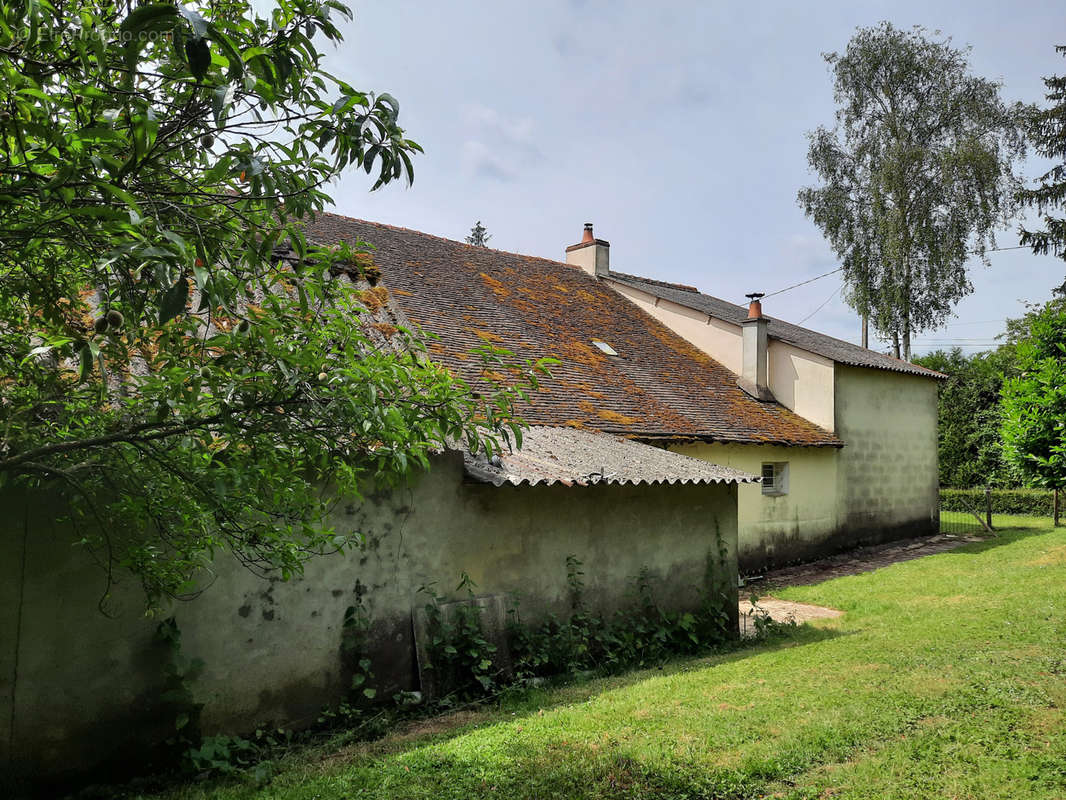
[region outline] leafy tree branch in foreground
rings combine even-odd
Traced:
[[[365,170],[375,187],[413,176],[412,156],[421,150],[400,128],[395,98],[363,92],[323,71],[321,45],[342,40],[337,23],[351,14],[336,0],[280,0],[266,17],[241,0],[214,2],[201,12],[176,5],[33,1],[0,5],[0,375],[0,486],[65,500],[80,542],[100,558],[111,580],[127,569],[141,580],[151,603],[185,592],[218,551],[229,551],[247,565],[292,576],[310,554],[343,548],[359,532],[331,530],[324,521],[332,499],[371,480],[388,484],[402,479],[450,441],[488,448],[521,432],[512,405],[536,384],[537,364],[518,364],[503,350],[481,354],[515,380],[508,386],[470,387],[427,361],[417,336],[402,329],[386,342],[357,321],[388,303],[360,243],[323,250],[305,241],[301,222],[331,202],[323,187],[348,166]]]

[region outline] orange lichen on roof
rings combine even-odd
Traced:
[[[596,412],[599,417],[607,421],[629,426],[641,421],[635,417],[630,417],[609,409],[602,409]]]
[[[371,326],[387,337],[391,337],[398,332],[398,328],[392,324],[381,322],[374,322]]]
[[[371,311],[377,311],[383,307],[388,303],[389,295],[389,291],[383,286],[376,286],[368,289],[355,292],[358,299]]]
[[[362,241],[375,245],[375,260],[393,294],[393,301],[413,324],[440,337],[427,345],[433,359],[476,387],[482,382],[480,360],[465,355],[488,341],[529,358],[551,355],[560,361],[518,412],[529,424],[580,427],[653,439],[682,439],[810,446],[841,446],[838,438],[776,403],[757,402],[738,387],[736,375],[651,317],[607,284],[568,264],[474,246],[408,230],[323,213],[308,227],[308,239],[321,244]],[[594,339],[608,343],[619,355],[609,357],[591,344]]]
[[[573,382],[563,380],[560,384],[568,390],[573,392],[578,396],[595,398],[596,399],[602,399],[606,397],[605,393],[592,389],[588,383]]]
[[[599,364],[605,360],[605,356],[597,349],[591,347],[582,341],[570,341],[568,342],[561,342],[558,346],[558,352],[578,363],[589,365],[591,366]]]
[[[483,272],[480,273],[480,277],[484,283],[491,287],[493,292],[500,297],[507,297],[510,293],[506,286],[499,280]]]

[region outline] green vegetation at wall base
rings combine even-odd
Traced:
[[[1046,520],[1043,528],[1001,530],[997,536],[944,553],[861,574],[783,590],[778,598],[841,609],[845,615],[798,628],[748,649],[674,661],[657,668],[503,697],[498,705],[415,726],[371,744],[299,752],[278,762],[276,774],[265,787],[235,780],[190,784],[153,797],[168,800],[269,800],[548,798],[583,800],[625,798],[897,798],[981,798],[1059,800],[1066,795],[1066,656],[1066,530],[1052,531]]]

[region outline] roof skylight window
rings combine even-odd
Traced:
[[[592,340],[592,343],[600,350],[607,355],[612,356],[616,356],[619,354],[608,344],[599,340]]]

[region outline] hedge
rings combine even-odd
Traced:
[[[992,512],[996,513],[1050,517],[1053,513],[1053,491],[1038,489],[993,489],[991,495]],[[982,511],[986,508],[985,489],[947,489],[941,488],[940,493],[941,509],[945,511]],[[1060,498],[1060,504],[1066,504],[1066,494]]]

